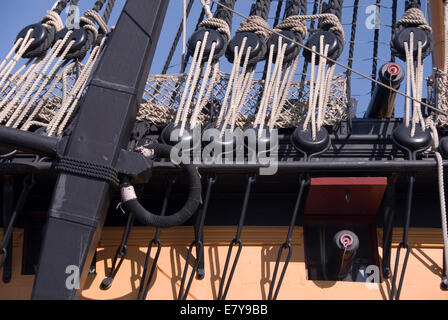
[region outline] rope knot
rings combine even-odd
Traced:
[[[211,28],[216,30],[227,37],[227,41],[228,40],[232,37],[231,36],[230,28],[226,21],[223,20],[218,18],[211,17],[206,19],[199,24],[199,27],[202,27]]]
[[[403,15],[402,19],[401,19],[397,22],[396,27],[403,26],[405,27],[414,26],[425,31],[432,32],[432,28],[429,25],[425,17],[423,12],[418,8],[409,8]]]
[[[43,21],[43,25],[44,25],[48,28],[51,26],[53,26],[57,32],[61,31],[64,27],[64,25],[61,19],[60,15],[53,11],[48,11],[46,15],[44,17],[42,23]]]
[[[94,10],[87,10],[84,15],[86,18],[90,18],[97,23],[100,28],[102,33],[106,35],[109,31],[107,24],[99,14],[99,13]]]
[[[320,27],[325,28],[329,28],[327,29],[331,32],[336,33],[341,35],[342,42],[345,42],[345,35],[344,30],[340,21],[338,17],[334,14],[329,13],[327,14],[316,15],[323,19],[320,23]]]
[[[300,34],[302,39],[306,39],[305,38],[307,34],[307,27],[305,21],[302,16],[298,15],[293,15],[295,16],[290,16],[285,19],[275,27],[274,31],[279,32],[283,30],[290,30],[296,33]]]
[[[242,21],[240,28],[236,31],[239,32],[252,32],[266,39],[269,37],[272,32],[268,23],[262,18],[258,16],[254,15],[255,16],[250,16],[247,21]]]

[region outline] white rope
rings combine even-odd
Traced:
[[[241,22],[240,28],[237,31],[237,33],[242,32],[249,32],[254,33],[266,39],[268,38],[271,33],[269,24],[268,24],[266,20],[261,17],[254,15],[255,16],[251,16],[245,21]]]
[[[444,174],[443,159],[441,155],[437,150],[439,146],[439,135],[436,127],[434,122],[431,118],[427,118],[426,125],[431,131],[431,135],[433,139],[433,149],[436,158],[438,171],[438,182],[439,196],[441,216],[441,223],[442,233],[444,244],[444,253],[445,265],[448,266],[448,226],[447,217],[446,202],[444,180]],[[445,276],[448,276],[448,267],[445,272]]]
[[[212,89],[214,83],[213,76],[214,74],[216,77],[216,70],[214,70],[210,83],[208,81],[211,73],[213,56],[215,52],[216,46],[216,42],[213,42],[212,45],[204,75],[203,76],[201,85],[197,99],[197,102],[190,119],[190,127],[195,128],[197,120],[199,113],[202,109],[203,103],[203,95],[206,88],[208,84],[209,91],[207,92],[211,92],[211,87]]]
[[[35,117],[38,115],[42,108],[48,101],[49,96],[50,96],[57,85],[61,80],[64,82],[63,87],[62,101],[65,101],[67,95],[66,88],[67,82],[65,78],[68,72],[72,72],[72,71],[76,65],[76,62],[73,62],[67,66],[62,73],[60,73],[57,75],[49,88],[41,98],[37,106],[35,107],[25,123],[22,125],[21,130],[28,130],[35,121]]]
[[[205,13],[207,17],[208,18],[212,18],[213,16],[213,14],[212,14],[210,5],[211,1],[209,0],[201,0],[201,3],[204,9]]]
[[[82,17],[80,20],[84,22],[90,21],[89,17],[93,19],[97,23],[101,30],[103,34],[105,34],[109,33],[109,29],[106,22],[104,20],[100,15],[99,13],[94,10],[87,10],[84,15],[87,18]],[[98,33],[96,27],[94,27],[94,29],[96,32],[97,35]],[[91,24],[89,23],[88,23],[89,25]]]
[[[208,37],[209,33],[207,31],[204,36],[195,69],[191,86],[187,100],[183,111],[183,115],[180,129],[179,134],[180,138],[182,136],[186,125],[188,115],[190,111],[190,107],[195,93],[197,84],[199,80],[202,69],[202,61],[207,42]]]
[[[199,52],[201,48],[202,44],[199,40],[196,44],[195,50],[193,56],[190,66],[189,72],[188,72],[180,102],[177,110],[176,117],[174,122],[174,126],[177,126],[179,122],[181,119],[182,112],[184,107],[185,100],[187,96],[188,92],[190,88],[190,82],[193,76],[198,58]]]
[[[289,73],[288,79],[285,85],[285,88],[280,90],[284,93],[283,94],[282,97],[278,106],[276,110],[271,117],[269,125],[269,129],[272,130],[276,124],[280,116],[281,112],[283,108],[286,103],[288,94],[291,88],[293,78],[297,69],[299,60],[299,56],[297,56],[293,64],[288,68],[289,70],[285,73]]]
[[[324,46],[324,36],[321,36],[320,41],[320,56],[316,77],[316,54],[312,51],[311,62],[310,91],[309,96],[308,110],[306,118],[303,124],[303,130],[307,130],[309,124],[311,123],[312,139],[316,139],[317,130],[320,130],[323,124],[325,111],[327,107],[333,76],[335,69],[335,65],[330,65],[328,69],[326,69],[329,46],[328,44]],[[315,51],[317,47],[313,46],[313,51]],[[317,109],[317,116],[316,113],[316,107]]]
[[[414,68],[414,35],[411,31],[409,42],[404,42],[405,53],[406,55],[407,75],[407,81],[406,79],[407,86],[406,90],[408,95],[411,95],[415,99],[412,104],[412,118],[410,122],[410,107],[411,103],[409,98],[406,98],[405,113],[405,125],[409,127],[411,121],[411,137],[415,136],[416,125],[420,124],[423,131],[425,131],[426,127],[421,110],[421,105],[419,102],[422,96],[423,71],[422,54],[422,44],[420,40],[418,43],[418,51],[416,65]]]
[[[88,63],[81,73],[74,87],[71,92],[71,96],[70,98],[74,96],[74,93],[77,93],[75,98],[71,103],[67,111],[61,110],[58,111],[58,115],[65,115],[64,119],[58,127],[55,119],[54,122],[53,128],[57,128],[57,135],[61,135],[72,115],[75,110],[78,103],[81,97],[88,82],[90,76],[93,70],[97,60],[106,41],[106,38],[103,38],[99,46],[95,47],[89,59]],[[52,128],[48,132],[49,136],[53,135],[54,131]]]
[[[64,46],[71,34],[69,31],[62,40],[58,40],[55,45],[56,49],[43,60],[44,67],[40,74],[34,73],[35,80],[32,74],[28,81],[28,85],[24,86],[22,92],[14,97],[14,98],[0,114],[0,121],[4,120],[6,116],[9,116],[9,112],[13,109],[21,96],[26,93],[20,104],[15,109],[12,115],[7,121],[6,126],[11,126],[16,118],[20,113],[27,102],[34,92],[35,89],[37,89],[36,93],[27,106],[25,110],[28,110],[37,98],[41,91],[45,88],[47,84],[53,77],[57,69],[74,43],[73,39],[65,48],[65,49],[47,76],[41,84],[42,79]],[[17,123],[12,127],[17,127],[18,123]],[[30,87],[31,82],[35,82]]]
[[[73,39],[67,46],[62,54],[49,73],[45,78],[43,73],[39,76],[32,87],[29,92],[31,94],[27,94],[15,111],[6,124],[7,126],[12,125],[12,127],[17,128],[23,119],[27,114],[38,98],[39,98],[49,82],[53,80],[57,70],[62,67],[61,63],[64,59],[70,49],[75,42]],[[43,80],[35,92],[34,90],[41,81]]]
[[[248,71],[249,61],[252,48],[250,45],[247,49],[241,72],[239,71],[243,54],[246,49],[247,38],[244,37],[240,49],[237,45],[234,49],[234,57],[232,73],[229,81],[217,123],[217,128],[219,128],[225,115],[225,118],[220,132],[220,136],[224,135],[226,129],[230,126],[230,130],[233,131],[235,127],[235,123],[238,112],[242,107],[245,101],[251,87],[254,73],[254,70]],[[232,88],[232,93],[230,97],[230,105],[228,102],[229,93]],[[228,103],[229,107],[227,108]]]
[[[339,19],[336,15],[332,14],[317,14],[313,15],[298,15],[290,16],[286,18],[280,23],[275,27],[273,31],[278,32],[285,30],[290,30],[297,33],[299,33],[304,40],[308,32],[305,21],[315,19],[323,19],[322,24],[331,26],[329,30],[330,32],[339,33],[342,37],[343,42],[345,42],[345,35],[343,27]]]
[[[269,54],[267,76],[266,75],[265,87],[262,98],[260,104],[259,111],[256,118],[254,123],[254,127],[259,126],[259,130],[258,135],[261,136],[263,132],[263,128],[269,107],[271,105],[271,110],[275,110],[279,93],[280,87],[280,83],[282,79],[283,73],[283,62],[286,48],[288,44],[282,44],[282,39],[280,36],[278,39],[278,46],[280,49],[277,55],[273,70],[271,75],[271,65],[273,60],[273,56],[275,48],[275,45],[271,45]]]
[[[21,44],[18,50],[11,61],[9,61],[0,74],[0,85],[3,84],[5,80],[12,71],[15,66],[26,51],[29,47],[34,41],[35,40],[34,38],[30,38],[33,31],[33,29],[30,29],[22,40],[17,42],[21,43]],[[8,58],[3,61],[5,62],[10,58],[6,57]]]
[[[242,54],[239,54],[239,50],[237,45],[234,48],[234,62],[232,68],[232,70],[230,74],[228,83],[221,106],[217,121],[217,128],[219,128],[220,127],[227,109],[228,101],[229,96],[232,88],[235,77],[237,77],[237,74],[241,60]],[[245,37],[242,44],[244,48],[247,38]]]
[[[43,20],[43,25],[47,27],[48,28],[51,26],[53,26],[57,32],[61,31],[64,27],[64,23],[63,23],[61,18],[59,14],[54,11],[48,11]]]
[[[439,189],[440,204],[441,212],[441,220],[443,237],[444,245],[444,253],[445,265],[448,266],[448,227],[447,219],[446,204],[444,185],[444,177],[443,160],[439,152],[435,152],[436,157],[438,165]],[[444,275],[448,277],[448,267],[447,267]]]
[[[252,47],[248,46],[246,54],[245,59],[241,73],[238,77],[237,86],[235,93],[232,97],[230,112],[230,118],[227,118],[223,127],[220,134],[222,136],[225,132],[225,128],[227,128],[230,119],[230,131],[233,132],[235,128],[236,118],[238,113],[242,108],[246,101],[246,99],[253,81],[255,70],[247,71],[248,63]]]

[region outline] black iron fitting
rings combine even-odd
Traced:
[[[282,47],[285,43],[287,44],[284,57],[283,64],[284,62],[284,67],[288,67],[300,53],[301,47],[294,42],[303,43],[302,42],[303,40],[301,35],[299,33],[288,30],[282,30],[279,34],[283,35],[282,40]],[[268,50],[274,44],[274,55],[273,59],[275,60],[279,50],[279,45],[278,47],[280,35],[274,34],[268,38],[267,43]],[[292,39],[296,42],[288,40]]]
[[[213,61],[217,61],[222,56],[223,56],[226,50],[229,39],[228,40],[227,36],[214,29],[206,28],[200,28],[196,31],[195,31],[189,39],[187,44],[188,50],[188,55],[193,56],[197,45],[200,41],[202,43],[205,37],[205,34],[208,33],[206,44],[203,55],[202,62],[205,62],[209,59],[213,43],[215,43],[215,49],[213,57]]]
[[[416,178],[414,174],[409,175],[409,182],[407,195],[405,224],[403,227],[403,237],[397,249],[395,264],[390,295],[390,300],[394,299],[399,300],[404,281],[405,273],[411,248],[408,241],[408,235],[412,210],[412,205],[414,186]],[[419,125],[416,125],[415,134],[411,137],[411,128],[402,124],[394,130],[392,138],[397,147],[401,149],[407,153],[409,160],[416,160],[418,154],[428,149],[432,143],[432,138],[428,130],[423,131]],[[406,250],[404,261],[401,270],[401,271],[398,287],[396,283],[398,275],[399,267],[400,253],[402,249]]]
[[[108,181],[118,186],[119,182],[119,176],[128,176],[133,184],[144,184],[148,182],[150,178],[153,164],[152,160],[140,152],[134,152],[122,149],[119,154],[116,166],[112,167],[101,165],[95,163],[67,157],[64,155],[67,143],[68,135],[61,138],[48,137],[35,132],[28,132],[4,126],[0,126],[0,145],[14,150],[14,149],[56,159],[54,166],[56,170],[103,180]]]

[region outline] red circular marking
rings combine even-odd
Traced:
[[[395,76],[399,74],[401,70],[400,66],[396,64],[390,64],[387,69],[387,71],[391,76]]]
[[[344,235],[341,235],[340,239],[340,243],[346,247],[348,247],[353,244],[353,237],[351,235],[347,234],[342,234]]]

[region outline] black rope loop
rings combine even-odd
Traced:
[[[156,215],[146,210],[139,202],[137,198],[132,198],[124,200],[123,206],[130,212],[134,213],[137,219],[143,224],[157,227],[164,228],[180,225],[187,221],[195,213],[202,201],[201,196],[201,179],[197,167],[191,164],[180,164],[188,176],[189,184],[189,193],[188,198],[182,209],[173,215],[165,216]],[[155,143],[148,146],[148,148],[153,150],[155,158],[164,158],[169,159],[171,151],[173,147],[167,145]],[[121,185],[122,189],[122,193],[126,188],[132,187],[129,182],[129,178],[123,177]]]
[[[56,162],[55,169],[62,172],[73,174],[96,179],[103,180],[110,183],[113,187],[117,188],[120,183],[117,170],[115,168],[90,162],[72,158],[68,157],[62,157]]]

